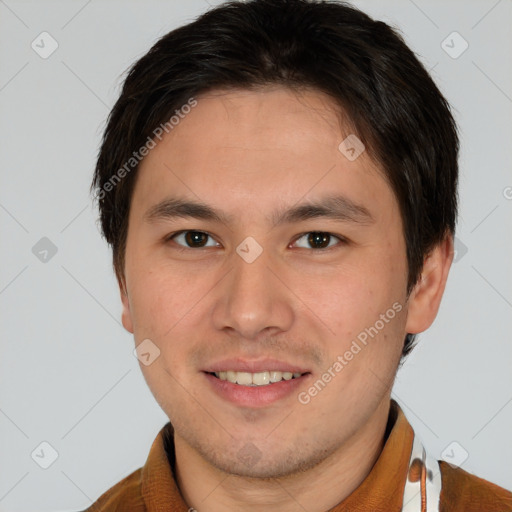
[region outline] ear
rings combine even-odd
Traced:
[[[126,286],[125,280],[123,276],[117,276],[117,277],[122,305],[122,323],[125,329],[129,332],[133,334],[134,332],[129,299]]]
[[[438,244],[427,256],[424,261],[422,272],[420,278],[414,287],[410,295],[408,302],[408,309],[406,327],[406,332],[413,334],[419,333],[425,331],[433,322],[437,314],[445,288],[448,275],[454,255],[454,251],[453,238],[452,234],[447,234],[441,243]]]

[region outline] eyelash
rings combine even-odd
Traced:
[[[319,252],[326,252],[337,248],[342,245],[346,245],[349,241],[344,237],[330,232],[318,231],[308,231],[300,234],[295,238],[293,244],[305,236],[313,233],[317,234],[326,235],[332,238],[338,239],[339,243],[333,246],[328,246],[324,248],[309,248],[310,251]],[[175,241],[173,239],[181,234],[192,233],[199,233],[207,236],[214,240],[214,236],[207,232],[196,230],[182,230],[169,235],[165,238],[165,242]],[[211,246],[203,247],[191,247],[177,244],[181,251],[190,250],[206,249],[211,248]],[[305,249],[303,246],[298,249]]]

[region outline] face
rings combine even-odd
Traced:
[[[361,431],[381,404],[387,402],[408,326],[406,250],[398,204],[386,179],[365,151],[354,160],[354,151],[340,151],[339,145],[351,132],[341,126],[340,113],[330,99],[317,91],[293,92],[283,87],[256,91],[217,91],[197,98],[197,104],[141,162],[131,204],[126,250],[123,301],[123,323],[139,343],[147,339],[159,354],[150,365],[140,365],[149,387],[175,428],[176,442],[186,445],[212,466],[238,475],[276,477],[311,467],[335,453]]]

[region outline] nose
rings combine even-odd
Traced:
[[[294,318],[293,301],[293,294],[286,285],[286,278],[279,270],[278,262],[272,262],[268,252],[264,250],[253,262],[247,261],[237,253],[232,254],[232,266],[231,270],[215,290],[216,294],[213,315],[215,329],[235,332],[237,336],[249,340],[255,340],[264,330],[267,334],[290,330]]]

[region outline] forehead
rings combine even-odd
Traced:
[[[365,202],[371,204],[393,201],[393,196],[381,170],[364,151],[356,160],[350,160],[339,146],[351,134],[350,127],[342,111],[329,96],[315,90],[293,91],[283,87],[255,90],[213,91],[196,98],[197,103],[144,159],[140,165],[138,183],[134,199],[147,205],[154,204],[173,192],[214,204],[228,201],[234,206],[261,209],[280,203],[293,204],[301,199],[313,199],[315,195],[342,193],[358,203]]]
[[[203,146],[225,147],[226,149],[259,152],[273,151],[279,148],[292,150],[296,153],[317,150],[319,145],[329,147],[336,146],[342,134],[349,135],[348,121],[339,106],[329,97],[320,91],[309,89],[293,90],[279,86],[247,90],[243,89],[212,91],[199,96],[197,107],[184,118],[179,129],[174,132],[177,139],[186,139],[197,135],[199,123],[203,124],[202,128],[207,133],[199,143]]]

